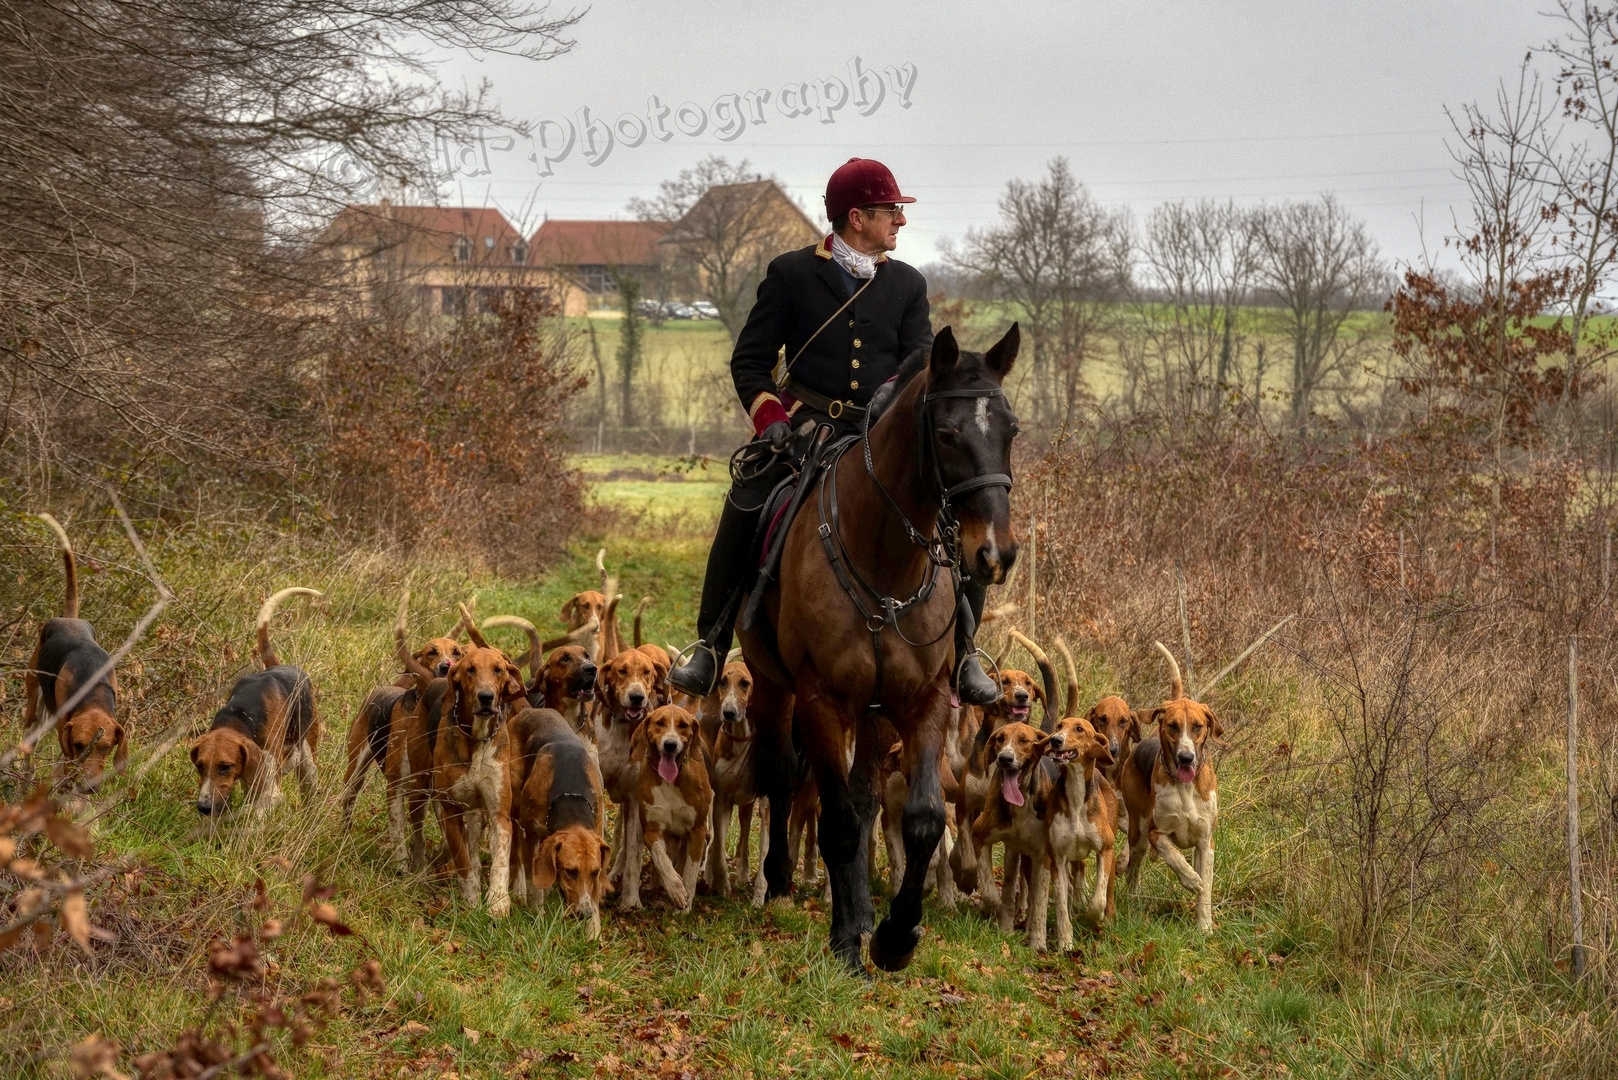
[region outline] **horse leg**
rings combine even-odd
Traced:
[[[755,752],[751,755],[755,774],[754,789],[768,801],[768,840],[762,844],[761,874],[765,887],[763,901],[792,895],[792,870],[788,831],[793,796],[792,779],[796,764],[796,756],[791,737],[793,706],[792,694],[762,676],[756,680],[748,701],[748,714],[755,726]]]
[[[905,873],[899,890],[892,898],[886,918],[878,926],[870,944],[873,964],[886,971],[900,971],[910,963],[921,936],[922,896],[933,855],[946,826],[939,767],[945,723],[949,709],[948,696],[936,685],[910,732],[903,737],[908,793],[902,820],[906,860]]]
[[[868,883],[864,881],[861,853],[865,845],[854,794],[844,771],[844,719],[839,710],[820,691],[815,674],[800,677],[795,719],[817,782],[821,809],[818,833],[820,852],[826,864],[832,895],[830,943],[833,954],[853,972],[862,972],[861,943],[861,910],[858,894],[864,888],[866,908],[870,907]]]
[[[876,824],[880,808],[878,781],[880,762],[892,740],[883,737],[891,733],[886,724],[878,724],[875,714],[867,712],[857,724],[854,758],[849,773],[849,789],[858,829],[850,886],[853,907],[857,914],[859,932],[863,935],[874,931],[875,919],[870,877]]]

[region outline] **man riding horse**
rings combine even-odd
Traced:
[[[929,348],[933,340],[925,281],[917,269],[888,257],[906,220],[904,206],[916,200],[902,194],[891,172],[876,160],[853,158],[831,174],[824,202],[833,232],[815,245],[783,254],[772,261],[732,354],[731,376],[757,433],[743,460],[766,461],[766,467],[736,468],[710,552],[698,616],[699,641],[688,660],[669,674],[670,683],[696,696],[709,694],[723,667],[744,590],[752,583],[758,562],[756,546],[764,504],[782,473],[767,462],[783,457],[793,430],[811,422],[832,427],[832,439],[859,432],[876,391],[895,376],[904,357]],[[980,666],[972,642],[987,588],[969,577],[962,582],[963,610],[955,624],[952,684],[960,702],[983,705],[996,700],[1001,690]]]

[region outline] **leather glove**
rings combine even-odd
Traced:
[[[785,447],[791,433],[790,425],[785,421],[775,421],[766,427],[760,438],[766,441],[774,451],[782,451]]]

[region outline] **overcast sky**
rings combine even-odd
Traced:
[[[440,71],[446,83],[474,85],[486,77],[508,114],[546,125],[547,156],[560,155],[571,123],[574,145],[551,163],[523,140],[459,151],[459,172],[442,196],[453,203],[492,204],[531,227],[544,218],[626,218],[626,202],[708,154],[718,153],[776,175],[819,223],[826,175],[850,156],[877,157],[892,168],[905,192],[918,198],[896,254],[919,265],[935,259],[938,242],[991,222],[1007,179],[1037,177],[1060,154],[1100,200],[1143,215],[1160,202],[1219,196],[1245,203],[1334,193],[1367,221],[1387,256],[1404,261],[1415,257],[1441,241],[1460,190],[1445,145],[1445,108],[1485,97],[1556,29],[1540,12],[1547,2],[1172,3],[1138,2],[1035,4],[656,3],[598,0],[573,32],[578,46],[567,56],[544,62],[450,57]],[[855,56],[869,72],[862,116],[850,66]],[[742,129],[723,98],[763,90],[770,98],[741,101]],[[588,156],[580,108],[595,122],[593,154]],[[669,113],[649,117],[653,96]],[[619,130],[604,156],[606,129]],[[850,88],[840,109],[837,81]]]

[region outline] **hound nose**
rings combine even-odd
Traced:
[[[451,664],[446,660],[440,661],[436,668],[436,676],[443,677],[447,676]]]
[[[680,747],[678,740],[673,738],[665,738],[662,743],[662,748],[664,753],[670,755],[677,753]]]
[[[1010,748],[1000,751],[997,760],[1003,766],[1013,766],[1016,762],[1016,757],[1014,752]]]
[[[1013,698],[1017,705],[1023,705],[1027,703],[1029,699],[1029,693],[1025,690],[1020,689],[1014,692]]]
[[[634,708],[640,708],[645,702],[646,696],[643,691],[637,689],[629,691],[628,699],[630,706]]]
[[[722,719],[728,723],[734,723],[737,719],[739,714],[737,709],[733,707],[724,707],[721,712]]]
[[[596,665],[587,661],[580,667],[580,676],[581,680],[594,681],[598,673],[598,669]]]
[[[495,696],[493,691],[489,690],[480,690],[477,695],[479,703],[481,709],[486,710],[492,709]]]
[[[1179,765],[1183,767],[1189,767],[1195,764],[1195,754],[1189,751],[1182,750],[1177,753],[1176,759]]]
[[[213,816],[214,812],[214,807],[212,801],[203,800],[199,800],[196,805],[197,812],[205,816]]]

